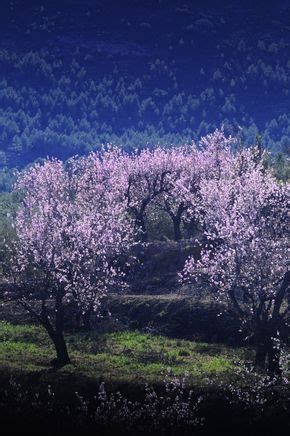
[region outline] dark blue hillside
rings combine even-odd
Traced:
[[[290,148],[290,6],[289,0],[264,2],[237,1],[183,2],[165,0],[141,2],[137,1],[42,1],[3,0],[0,7],[0,164],[1,168],[27,165],[36,159],[51,155],[64,159],[76,153],[81,154],[99,147],[102,142],[112,142],[128,148],[157,144],[172,144],[196,139],[223,124],[228,131],[240,135],[246,144],[253,142],[258,132],[262,134],[264,143],[270,150],[288,152]]]

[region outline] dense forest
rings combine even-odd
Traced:
[[[289,18],[287,2],[279,4],[274,10],[266,5],[262,18],[258,13],[258,7],[249,2],[245,10],[240,3],[228,4],[217,14],[215,1],[201,7],[197,1],[193,9],[190,4],[179,5],[170,1],[158,1],[152,14],[145,14],[145,7],[135,1],[125,9],[113,1],[109,9],[104,2],[85,1],[68,8],[69,2],[48,1],[42,5],[31,1],[23,11],[20,1],[4,1],[1,8],[0,79],[0,157],[2,189],[7,189],[11,175],[10,168],[24,166],[37,159],[52,155],[64,159],[76,154],[84,154],[109,142],[130,149],[153,145],[189,143],[223,125],[228,133],[238,135],[246,146],[254,143],[257,134],[262,134],[264,146],[275,154],[279,152],[288,152],[290,131],[289,98],[290,67],[289,60],[290,45],[287,37]],[[110,21],[110,30],[104,23]]]

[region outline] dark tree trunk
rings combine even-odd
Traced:
[[[280,358],[281,352],[278,341],[273,340],[274,334],[272,335],[270,330],[263,329],[259,334],[259,340],[256,342],[255,349],[256,347],[255,365],[259,370],[267,371],[268,375],[272,378],[276,378],[278,381],[281,377],[282,373],[280,366]]]
[[[90,310],[84,314],[83,317],[83,326],[85,331],[90,331],[92,327],[91,326],[91,312]]]
[[[181,235],[181,226],[182,216],[184,212],[186,209],[183,202],[181,202],[175,214],[174,213],[171,209],[170,204],[165,201],[165,207],[164,209],[169,215],[172,220],[173,225],[174,237],[175,241],[177,241],[181,240],[182,236]]]
[[[63,333],[64,315],[64,309],[62,303],[62,295],[60,292],[56,297],[54,310],[55,314],[55,326],[51,323],[50,316],[47,310],[46,303],[46,298],[43,298],[41,302],[41,312],[37,313],[31,306],[24,301],[21,301],[20,304],[44,327],[48,334],[55,347],[56,354],[56,358],[51,361],[52,365],[56,367],[61,367],[65,365],[70,363],[68,352]]]
[[[56,359],[53,359],[52,363],[54,367],[60,368],[68,364],[70,364],[70,360],[67,349],[66,343],[64,339],[63,332],[54,332],[53,336],[51,336],[51,338],[54,344],[56,352]]]
[[[181,240],[181,231],[180,227],[181,223],[181,216],[177,215],[173,220],[174,236],[175,241],[177,241]]]
[[[280,381],[282,374],[282,370],[280,366],[280,360],[281,354],[280,341],[278,337],[273,334],[269,339],[268,342],[268,348],[267,352],[268,356],[268,362],[267,369],[268,373],[271,378],[275,378]]]
[[[255,366],[258,367],[256,368],[263,370],[263,371],[266,370],[266,365],[267,351],[265,345],[260,343],[256,345]]]
[[[192,219],[188,222],[183,221],[184,225],[185,230],[186,228],[187,238],[189,238],[194,237],[196,234],[198,229],[196,220],[194,219]]]
[[[74,327],[77,329],[80,329],[81,327],[81,313],[78,309],[77,307],[76,312],[75,319],[75,323]]]
[[[42,324],[46,330],[49,336],[54,344],[56,353],[56,358],[51,361],[53,366],[59,368],[64,366],[70,363],[70,360],[66,344],[63,333],[64,327],[64,310],[62,302],[62,294],[58,293],[56,297],[54,312],[55,312],[55,326],[52,325],[46,309],[45,302],[43,302],[42,308],[42,312],[40,318]]]
[[[285,326],[285,322],[284,317],[286,315],[285,311],[283,316],[281,313],[281,309],[284,299],[287,299],[290,289],[290,271],[288,270],[284,275],[281,281],[280,287],[276,295],[271,320],[269,332],[268,351],[268,372],[270,377],[280,379],[282,375],[282,371],[280,366],[281,348],[281,333],[283,330],[283,326]]]
[[[280,349],[277,349],[272,346],[268,353],[268,373],[271,378],[275,378],[279,380],[281,379],[282,374],[282,370],[280,366],[280,353],[281,355]]]

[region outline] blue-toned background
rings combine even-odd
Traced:
[[[262,134],[264,145],[274,152],[289,152],[290,142],[290,1],[180,1],[160,0],[152,1],[56,0],[46,1],[2,0],[0,6],[0,164],[1,172],[0,183],[2,190],[8,184],[9,168],[24,166],[38,158],[53,155],[63,159],[77,153],[84,153],[99,147],[101,143],[112,142],[128,148],[157,144],[173,144],[195,139],[223,124],[228,131],[241,136],[245,144],[254,142],[257,133]]]

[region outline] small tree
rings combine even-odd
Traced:
[[[242,150],[236,154],[232,153],[229,143],[226,147],[228,159],[218,170],[214,170],[203,181],[201,187],[202,207],[206,241],[199,260],[188,258],[183,273],[184,278],[194,281],[204,288],[207,282],[210,291],[219,301],[228,303],[232,306],[240,318],[242,326],[247,334],[251,334],[256,350],[256,365],[266,369],[273,376],[280,376],[279,360],[283,335],[287,329],[286,318],[286,300],[290,274],[287,270],[287,198],[285,186],[279,185],[269,172],[265,171],[261,162],[256,160],[257,152],[255,147],[249,150]],[[209,137],[210,146],[214,148],[214,137]]]
[[[73,159],[66,168],[63,163],[57,160],[46,160],[43,165],[37,164],[19,176],[15,189],[22,193],[22,200],[16,216],[15,225],[17,240],[13,248],[13,255],[11,271],[15,284],[14,292],[9,293],[10,297],[15,298],[39,322],[43,325],[55,346],[57,358],[53,363],[57,366],[62,366],[70,362],[64,336],[64,313],[70,302],[75,307],[79,307],[85,313],[93,309],[97,311],[110,285],[122,277],[120,270],[116,266],[119,253],[130,246],[133,236],[131,223],[126,214],[126,203],[113,191],[114,183],[110,183],[110,173],[98,155],[93,155],[83,159]],[[35,302],[40,300],[40,306]]]

